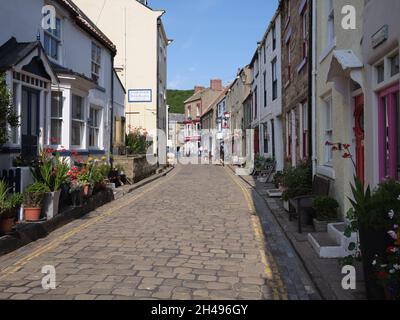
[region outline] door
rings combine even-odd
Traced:
[[[38,153],[39,127],[39,108],[40,104],[39,91],[35,90],[25,87],[22,88],[21,119],[21,142],[22,156],[29,160],[33,159]]]
[[[355,98],[355,105],[354,118],[355,124],[354,131],[356,142],[356,173],[358,178],[364,183],[365,177],[365,173],[364,162],[365,158],[364,149],[364,140],[365,136],[364,131],[364,96],[360,95]]]
[[[260,153],[260,142],[259,138],[260,140],[259,131],[259,127],[257,127],[254,132],[254,152],[256,155]]]

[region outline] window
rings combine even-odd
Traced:
[[[84,121],[84,107],[83,103],[84,99],[80,96],[72,95],[72,110],[71,133],[71,145],[76,146],[81,146],[83,137]]]
[[[377,77],[377,83],[382,83],[385,79],[385,70],[384,63],[381,64],[376,67]]]
[[[99,146],[99,135],[101,119],[101,111],[98,107],[92,106],[90,108],[90,113],[88,125],[89,129],[89,147],[94,147],[98,148]]]
[[[287,134],[286,141],[286,153],[288,158],[291,158],[292,150],[292,132],[291,117],[292,117],[291,112],[287,112],[286,117],[286,130]]]
[[[277,69],[277,62],[276,58],[271,62],[272,72],[272,99],[273,101],[277,99],[278,97],[278,86]]]
[[[328,3],[327,12],[327,17],[328,15],[327,24],[327,32],[328,46],[333,44],[334,43],[335,35],[335,20],[334,13],[333,0],[328,0],[327,5]]]
[[[379,110],[378,114],[379,128],[379,153],[380,159],[379,168],[381,181],[388,177],[399,180],[400,176],[400,118],[400,88],[399,83],[379,93]]]
[[[63,103],[62,92],[56,91],[51,92],[51,114],[50,143],[52,145],[60,145],[61,143],[62,130],[63,114]]]
[[[277,40],[276,35],[276,27],[277,26],[273,25],[272,30],[272,50],[275,50],[276,48],[276,44]]]
[[[264,45],[263,50],[263,56],[264,64],[266,64],[266,48]]]
[[[324,143],[325,147],[325,164],[329,165],[332,163],[333,153],[332,147],[325,142],[333,142],[332,140],[333,136],[332,123],[332,98],[331,96],[326,99],[325,100],[325,108],[324,112],[325,116],[325,126],[324,131],[325,139]]]
[[[302,152],[303,158],[307,158],[309,156],[308,153],[308,103],[306,102],[304,103],[303,103],[301,107],[302,109],[302,141],[303,143],[302,148]]]
[[[267,154],[269,150],[268,139],[269,141],[268,129],[268,125],[269,124],[265,123],[263,125],[263,132],[264,148],[264,153]]]
[[[201,104],[197,104],[196,109],[196,113],[197,117],[200,117],[201,116],[200,105]]]
[[[308,18],[306,10],[307,6],[306,4],[302,12],[301,19],[302,40],[302,58],[305,59],[307,58],[308,50]]]
[[[255,87],[254,92],[254,119],[256,119],[258,115],[257,112],[258,114],[258,98],[257,87]]]
[[[92,43],[92,59],[91,57],[92,63],[92,79],[97,83],[99,83],[101,67],[101,48],[93,42]]]
[[[266,76],[266,72],[264,72],[263,77],[264,94],[264,107],[268,106],[267,105],[267,87]]]
[[[12,97],[13,107],[13,112],[16,114],[18,114],[17,97],[18,84],[14,82],[13,87],[13,93]],[[10,142],[13,144],[17,144],[18,142],[18,126],[16,126],[10,128]]]
[[[400,73],[399,62],[399,54],[398,54],[388,59],[390,60],[391,72],[391,76],[395,76],[395,75]]]
[[[58,18],[56,18],[56,28],[54,29],[48,29],[44,31],[44,48],[47,55],[51,58],[57,61],[59,61],[59,47],[61,43],[61,20]]]

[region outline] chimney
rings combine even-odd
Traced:
[[[197,93],[205,89],[203,86],[195,86],[194,89],[194,93]]]
[[[210,82],[210,86],[211,90],[220,91],[224,90],[223,89],[222,84],[222,80],[216,79],[212,79]]]

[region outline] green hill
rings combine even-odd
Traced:
[[[170,107],[169,113],[175,113],[184,114],[184,101],[186,100],[194,94],[194,90],[168,90],[167,93],[167,103]]]

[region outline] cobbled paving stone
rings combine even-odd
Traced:
[[[305,277],[309,281],[293,255],[277,259],[273,276],[280,276],[281,282],[274,282],[265,270],[262,252],[268,257],[287,251],[290,246],[276,225],[268,225],[269,234],[273,239],[265,239],[275,247],[272,253],[267,245],[260,248],[255,232],[251,214],[242,191],[229,175],[228,170],[217,166],[179,166],[167,176],[100,208],[92,213],[57,230],[47,237],[6,256],[0,257],[0,299],[23,299],[46,300],[52,299],[73,300],[182,299],[273,299],[276,283],[289,299],[309,299],[304,284],[299,279]],[[56,270],[56,290],[43,290],[41,286],[42,276],[41,267],[52,264]],[[111,210],[116,211],[77,231],[84,224]],[[70,233],[74,233],[62,241],[57,240]],[[43,251],[37,251],[49,244],[49,248]]]

